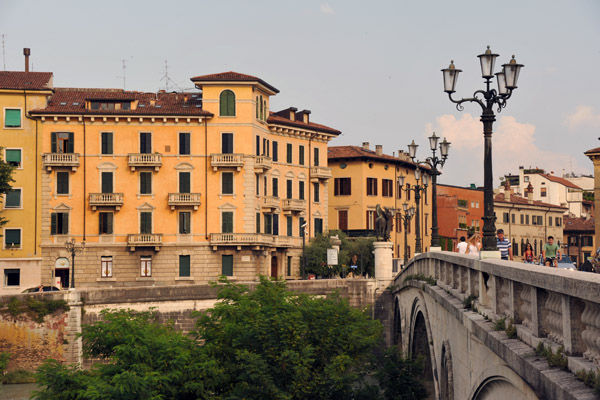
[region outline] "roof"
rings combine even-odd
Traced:
[[[512,194],[510,196],[510,201],[505,201],[504,193],[500,193],[494,196],[494,202],[499,202],[504,203],[515,204],[528,205],[542,207],[547,207],[566,210],[569,208],[534,200],[530,204],[528,199]]]
[[[584,153],[585,154],[587,154],[600,153],[600,147],[596,147],[598,148],[594,148],[589,150]]]
[[[320,133],[327,133],[335,135],[340,135],[341,131],[328,127],[324,125],[318,124],[311,122],[306,123],[300,120],[295,120],[293,121],[289,119],[276,114],[270,111],[267,121],[270,124],[276,124],[280,125],[291,126],[305,129],[318,131]]]
[[[415,167],[416,163],[396,157],[385,154],[378,155],[374,150],[366,150],[358,146],[330,146],[328,149],[328,161],[337,160],[360,159],[367,160],[367,159],[398,164]],[[430,169],[428,166],[421,165],[421,168]]]
[[[0,89],[27,90],[52,90],[52,83],[53,73],[49,72],[35,72],[13,71],[0,71]]]
[[[594,217],[588,218],[581,218],[563,217],[563,231],[586,231],[595,232],[595,221]]]
[[[196,82],[196,81],[205,82],[229,82],[233,81],[246,82],[256,82],[261,84],[276,93],[280,93],[278,89],[261,79],[257,77],[245,74],[238,73],[233,71],[198,76],[191,78],[191,81]]]
[[[581,187],[578,186],[566,179],[561,177],[558,177],[554,175],[553,175],[541,173],[538,174],[553,182],[555,182],[571,188],[582,190]]]
[[[213,116],[209,112],[202,109],[202,100],[198,93],[166,93],[162,92],[156,93],[129,91],[125,91],[121,89],[86,89],[56,88],[54,95],[50,99],[48,105],[42,109],[31,110],[31,114],[49,115],[62,114],[71,115],[75,114],[98,115],[170,115],[193,116]],[[135,110],[93,110],[84,108],[87,100],[94,101],[130,101],[137,100],[138,104]]]

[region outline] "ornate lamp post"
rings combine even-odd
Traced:
[[[444,91],[448,94],[450,101],[456,104],[457,110],[462,111],[464,102],[476,102],[482,109],[481,120],[483,124],[484,144],[484,198],[483,251],[497,251],[493,199],[492,147],[491,137],[492,133],[492,125],[496,118],[493,109],[496,105],[498,113],[506,106],[506,102],[511,96],[513,90],[517,88],[517,82],[521,68],[525,65],[518,64],[513,56],[509,63],[503,65],[503,71],[494,74],[494,66],[497,54],[492,53],[489,46],[483,54],[479,55],[482,73],[482,77],[485,81],[486,89],[474,91],[473,97],[456,100],[452,98],[460,70],[456,69],[452,60],[448,68],[442,70],[444,81]],[[495,74],[497,81],[497,90],[490,87]]]
[[[411,187],[404,188],[404,184],[405,176],[403,175],[398,176],[399,189],[404,191],[408,194],[411,190],[415,193],[416,212],[415,234],[416,236],[415,253],[421,253],[422,249],[420,233],[420,207],[421,193],[427,189],[428,185],[428,175],[425,173],[422,174],[420,169],[418,166],[415,170],[415,177],[417,184]],[[419,181],[422,181],[422,184],[419,184]]]
[[[404,226],[404,265],[408,264],[408,243],[407,234],[409,221],[411,220],[415,212],[415,208],[413,207],[408,208],[408,203],[404,201],[403,205],[404,215],[400,214],[401,219],[403,220]]]
[[[71,290],[75,288],[75,272],[74,274],[75,266],[75,254],[79,252],[84,250],[85,246],[85,241],[82,241],[79,247],[76,245],[75,238],[73,238],[69,241],[65,241],[65,248],[71,255],[72,260],[71,261],[71,269],[70,286]]]
[[[301,275],[302,279],[305,279],[306,264],[305,249],[306,231],[305,229],[307,225],[307,222],[304,222],[301,226],[302,241],[302,256],[301,271]]]
[[[427,158],[423,161],[416,161],[415,158],[418,145],[414,141],[408,146],[409,150],[409,155],[416,164],[427,164],[431,169],[432,197],[432,226],[431,247],[438,247],[440,246],[439,242],[437,212],[437,177],[440,173],[437,167],[443,167],[448,155],[450,144],[452,144],[445,139],[439,144],[439,147],[441,158],[436,155],[438,144],[440,138],[436,136],[434,131],[432,136],[429,137],[430,148],[432,151],[432,156]]]

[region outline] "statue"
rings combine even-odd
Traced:
[[[390,233],[392,229],[393,219],[393,211],[387,207],[381,208],[379,204],[376,207],[377,216],[375,223],[377,237],[384,241],[388,241],[390,238]]]

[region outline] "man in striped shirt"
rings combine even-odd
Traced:
[[[497,247],[501,254],[501,259],[506,260],[513,260],[513,256],[511,244],[509,240],[504,237],[504,233],[503,229],[497,229]]]

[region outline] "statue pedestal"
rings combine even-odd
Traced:
[[[378,286],[384,285],[387,286],[393,277],[392,267],[393,265],[393,256],[392,258],[393,250],[393,242],[374,242],[374,255],[375,273],[375,277],[378,282]]]

